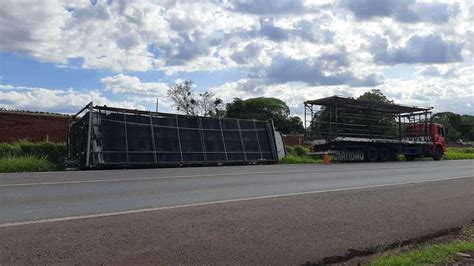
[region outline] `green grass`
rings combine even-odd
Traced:
[[[474,159],[474,148],[470,147],[448,147],[447,150],[447,154],[443,156],[444,159],[449,160],[453,160],[470,159]]]
[[[285,164],[307,164],[318,163],[322,163],[322,160],[320,159],[313,158],[308,155],[309,151],[309,149],[305,147],[301,146],[289,147],[288,145],[286,148],[287,154],[280,162],[280,163]]]
[[[60,143],[44,142],[34,143],[26,141],[20,141],[12,143],[0,143],[0,158],[8,156],[18,156],[33,155],[39,157],[45,157],[52,162],[59,162],[64,159],[67,153],[66,146],[64,143]]]
[[[0,158],[0,172],[27,172],[50,171],[57,170],[57,166],[51,162],[45,157],[39,157],[31,155],[20,156],[16,156],[8,155]]]
[[[474,148],[472,147],[447,147],[447,153],[443,156],[443,160],[457,160],[470,159],[474,159]],[[397,157],[397,161],[404,161],[406,160],[404,156],[402,155],[398,155]],[[429,155],[428,157],[424,157],[416,158],[416,160],[432,160],[432,159]]]
[[[450,151],[454,151],[456,152],[463,153],[474,154],[474,147],[448,147],[449,152]]]
[[[44,142],[34,143],[26,141],[19,141],[14,143],[0,143],[0,158],[8,156],[22,156],[31,155],[39,157],[45,157],[50,161],[54,163],[61,163],[64,159],[67,152],[65,143],[60,143]]]
[[[387,255],[381,256],[371,261],[368,265],[376,266],[387,265],[407,266],[416,265],[428,265],[452,262],[452,258],[456,253],[461,252],[474,251],[474,229],[472,226],[468,231],[468,240],[455,240],[449,243],[437,244],[421,247],[401,254]]]
[[[308,156],[309,149],[305,147],[299,146],[293,147],[286,147],[287,155],[280,163],[287,164],[292,164],[315,163],[322,163],[322,159],[318,159]],[[447,147],[447,154],[443,156],[443,160],[455,160],[470,159],[474,159],[474,147]],[[406,161],[405,157],[402,155],[398,155],[396,161]],[[415,160],[432,160],[431,157],[423,157],[422,158],[418,158]]]
[[[63,143],[58,143],[46,142],[34,143],[26,141],[20,141],[13,143],[0,143],[0,172],[15,172],[38,171],[49,171],[62,169],[64,164],[64,159],[66,156],[66,145]]]
[[[301,157],[293,155],[286,155],[280,162],[280,163],[285,164],[305,164],[318,163],[322,163],[322,160],[320,159],[316,159],[306,156]]]

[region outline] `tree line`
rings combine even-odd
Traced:
[[[196,93],[193,89],[193,81],[187,80],[169,87],[168,95],[173,103],[174,108],[178,111],[188,115],[234,118],[245,119],[272,120],[276,128],[283,133],[288,134],[300,134],[305,132],[302,119],[298,116],[291,115],[290,109],[286,103],[279,99],[271,97],[261,97],[245,99],[235,98],[230,103],[224,104],[223,100],[217,97],[211,92]],[[474,140],[474,116],[468,115],[461,115],[450,112],[441,112],[433,115],[433,122],[442,124],[446,126],[448,130],[447,141],[454,142],[461,138],[465,141]],[[378,89],[374,89],[361,95],[357,99],[361,100],[384,103],[394,103],[389,99]],[[323,121],[329,116],[328,111],[322,108],[315,116],[318,120]],[[393,117],[382,113],[379,122],[388,124]],[[315,120],[307,130],[310,131],[316,127],[324,127],[323,123],[318,124]]]
[[[178,111],[188,115],[195,115],[209,117],[219,117],[244,119],[273,120],[274,126],[283,133],[304,133],[303,123],[300,117],[290,115],[290,109],[285,102],[279,99],[270,97],[262,97],[246,99],[234,98],[232,103],[224,104],[223,100],[217,97],[212,93],[207,91],[200,93],[193,92],[193,82],[188,80],[181,83],[178,83],[168,89],[168,97],[172,100],[174,108]]]

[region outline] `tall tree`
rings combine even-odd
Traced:
[[[380,89],[373,89],[370,91],[368,91],[363,94],[356,99],[360,100],[369,101],[371,102],[382,103],[392,104],[394,103],[393,100],[389,100],[382,92]]]
[[[450,112],[442,112],[433,115],[433,122],[442,124],[447,127],[448,132],[446,137],[449,142],[454,142],[458,139],[469,140],[474,140],[474,116],[465,115],[461,115]]]
[[[283,119],[287,118],[290,112],[289,108],[286,103],[278,99],[274,98],[259,97],[257,98],[252,98],[245,100],[238,98],[234,98],[234,102],[226,104],[226,117],[232,118],[253,119],[265,120],[274,119]]]
[[[396,137],[396,125],[394,124],[395,120],[395,115],[391,113],[386,113],[363,111],[359,111],[359,115],[366,115],[367,117],[370,115],[372,119],[371,123],[376,123],[378,127],[371,127],[371,134],[378,135],[381,137]],[[360,100],[377,103],[394,104],[394,101],[389,99],[384,95],[380,89],[374,89],[366,92],[356,99]],[[357,121],[354,123],[367,123],[367,120],[363,121]]]
[[[289,116],[279,130],[284,133],[292,133],[290,134],[303,133],[304,131],[304,129],[303,122],[299,116]]]
[[[290,133],[303,132],[304,128],[303,128],[301,119],[298,117],[290,117],[290,110],[286,103],[278,99],[274,98],[259,97],[257,98],[252,98],[244,100],[235,97],[233,102],[226,105],[226,117],[231,118],[266,120],[272,119],[276,128],[284,133]]]
[[[220,113],[223,106],[223,101],[219,98],[215,97],[213,93],[206,91],[196,94],[193,90],[192,86],[193,82],[190,80],[186,80],[183,82],[177,83],[169,88],[167,93],[177,111],[182,112],[187,115],[210,116],[215,116]]]

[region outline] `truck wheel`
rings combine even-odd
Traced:
[[[389,150],[387,147],[381,147],[379,151],[379,159],[380,161],[385,162],[389,160],[390,159],[390,155]]]
[[[369,146],[366,151],[366,160],[370,162],[374,162],[377,161],[378,157],[378,152],[377,148],[373,146]]]
[[[440,160],[441,160],[443,153],[443,151],[441,147],[440,146],[436,146],[433,156],[432,155],[433,160],[439,161]]]
[[[413,161],[414,160],[416,156],[412,155],[410,155],[404,154],[404,156],[407,162],[408,161]]]

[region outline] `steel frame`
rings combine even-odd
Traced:
[[[105,164],[116,165],[163,164],[167,165],[172,163],[160,161],[157,154],[179,154],[179,164],[184,164],[209,162],[209,154],[224,154],[225,158],[222,163],[228,162],[229,163],[266,161],[270,162],[278,160],[275,144],[270,139],[270,150],[262,150],[259,132],[265,132],[269,138],[274,138],[274,127],[272,122],[261,128],[257,128],[257,122],[262,124],[262,121],[250,120],[252,123],[248,123],[248,128],[241,128],[241,119],[218,118],[218,128],[202,128],[202,117],[197,117],[197,128],[180,125],[180,117],[190,117],[185,115],[181,115],[128,109],[103,106],[96,106],[91,102],[73,116],[70,123],[70,143],[68,153],[71,159],[75,156],[72,151],[73,132],[74,124],[81,120],[81,114],[89,115],[87,123],[87,135],[85,140],[85,167],[96,167],[104,162],[96,159],[107,154],[124,154],[125,158],[124,162],[105,162]],[[101,138],[101,132],[98,136],[94,132],[100,132],[100,128],[102,122],[110,122],[123,124],[125,147],[125,151],[103,150]],[[128,125],[150,127],[151,141],[151,150],[130,150],[129,143]],[[176,129],[176,133],[179,149],[179,151],[171,151],[160,148],[155,141],[155,129],[160,128]],[[200,151],[183,151],[181,134],[180,130],[198,131],[199,135]],[[204,135],[206,131],[219,131],[223,147],[223,151],[210,151],[206,150]],[[225,132],[239,132],[238,138],[242,151],[237,151],[227,150]],[[257,151],[248,150],[245,143],[243,132],[255,132],[256,145],[253,149]],[[134,154],[153,154],[152,162],[136,162],[129,159]],[[127,115],[138,115],[149,118],[147,123],[139,123],[128,121]],[[158,117],[174,119],[174,126],[163,124],[154,124],[153,118]],[[204,161],[200,161],[184,160],[184,153],[189,154],[202,154]],[[223,129],[223,121],[232,120],[236,121],[237,128]],[[115,113],[123,116],[122,120],[111,120],[106,118],[105,114],[110,114]],[[230,154],[243,154],[243,160],[230,159]],[[248,159],[253,153],[253,157],[258,154],[258,159]],[[101,146],[96,151],[95,145]]]
[[[340,105],[337,99],[346,99],[344,98],[336,97],[336,101],[329,105],[317,104],[318,100],[304,102],[304,109],[305,140],[310,141],[318,139],[334,139],[337,137],[353,137],[371,139],[395,139],[399,141],[412,139],[414,138],[426,141],[431,141],[430,125],[432,121],[431,116],[431,108],[422,108],[414,107],[410,109],[406,106],[392,105],[384,112],[373,110],[370,102],[364,102],[363,108],[348,108],[344,105]],[[328,114],[329,122],[323,121],[317,121],[318,118],[315,106],[321,106],[326,109],[319,108],[320,113],[323,110]],[[413,137],[407,129],[421,124],[424,131]],[[386,119],[386,123],[381,126],[380,119]],[[400,110],[414,110],[412,112],[404,113]],[[351,99],[351,104],[355,101]],[[312,126],[316,124],[318,128]]]

